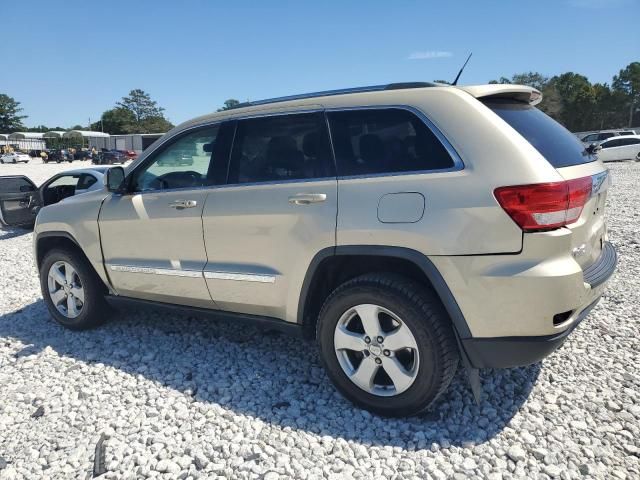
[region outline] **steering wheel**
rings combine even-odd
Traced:
[[[183,188],[202,186],[203,176],[199,173],[195,171],[177,171],[175,172],[170,172],[157,177],[151,182],[150,186],[154,189]]]

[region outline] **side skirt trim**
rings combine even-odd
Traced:
[[[275,330],[296,337],[302,337],[303,329],[301,325],[284,321],[276,318],[230,312],[197,307],[173,304],[127,297],[107,295],[105,298],[109,304],[115,307],[133,307],[140,306],[152,308],[156,308],[167,311],[172,311],[177,313],[190,315],[217,321],[226,321],[233,322],[245,325],[251,325],[264,330]]]

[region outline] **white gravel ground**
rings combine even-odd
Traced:
[[[121,313],[101,329],[78,334],[53,324],[42,302],[31,253],[31,233],[19,230],[0,231],[0,479],[27,478],[91,478],[96,444],[103,434],[106,473],[101,478],[290,478],[540,478],[640,478],[640,324],[640,163],[610,165],[615,181],[608,200],[610,235],[620,254],[619,269],[602,301],[564,346],[541,364],[525,368],[482,372],[486,400],[476,407],[461,372],[433,411],[415,419],[385,420],[353,407],[336,393],[321,369],[314,344],[227,324],[147,311]],[[0,174],[24,173],[41,182],[59,169],[81,166],[81,164],[0,166]]]

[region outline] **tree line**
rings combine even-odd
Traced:
[[[52,127],[41,125],[34,127],[26,127],[22,122],[28,116],[20,114],[23,110],[20,106],[20,102],[5,94],[0,94],[0,133],[11,133],[16,131],[33,132],[46,132],[52,130],[79,130],[88,129],[94,131],[102,131],[112,134],[151,133],[164,133],[175,126],[164,117],[164,108],[158,106],[157,102],[151,99],[149,94],[140,89],[135,89],[116,103],[114,107],[102,113],[99,121],[92,123],[88,126],[77,125],[67,128],[58,126]]]
[[[613,76],[612,83],[592,83],[583,75],[572,72],[568,72],[550,77],[537,72],[528,72],[515,74],[508,78],[504,77],[488,82],[495,84],[518,84],[531,86],[543,92],[543,100],[537,107],[572,131],[583,131],[640,126],[640,62],[632,62]],[[174,126],[164,116],[164,109],[151,99],[149,94],[140,89],[133,89],[113,107],[102,114],[100,121],[91,124],[88,129],[113,134],[146,133],[159,133],[168,131]],[[21,114],[20,102],[5,94],[0,94],[0,133],[10,133],[16,131],[45,132],[51,130],[68,130],[61,127],[49,127],[42,125],[30,128],[24,126],[23,121],[27,117]],[[242,104],[237,99],[227,99],[217,112],[236,108]],[[70,129],[84,129],[79,124]]]
[[[590,83],[586,76],[569,72],[549,78],[537,72],[530,72],[515,74],[510,78],[502,77],[489,83],[530,85],[543,93],[543,101],[537,106],[572,132],[640,126],[640,62],[632,62],[613,77],[611,85],[607,83]]]

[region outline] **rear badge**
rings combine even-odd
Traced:
[[[584,243],[578,246],[573,249],[572,250],[572,256],[577,259],[577,258],[581,257],[587,253],[587,247]]]
[[[603,185],[607,177],[609,171],[605,171],[594,175],[592,175],[592,186],[591,195],[594,196],[599,193],[599,192]]]

